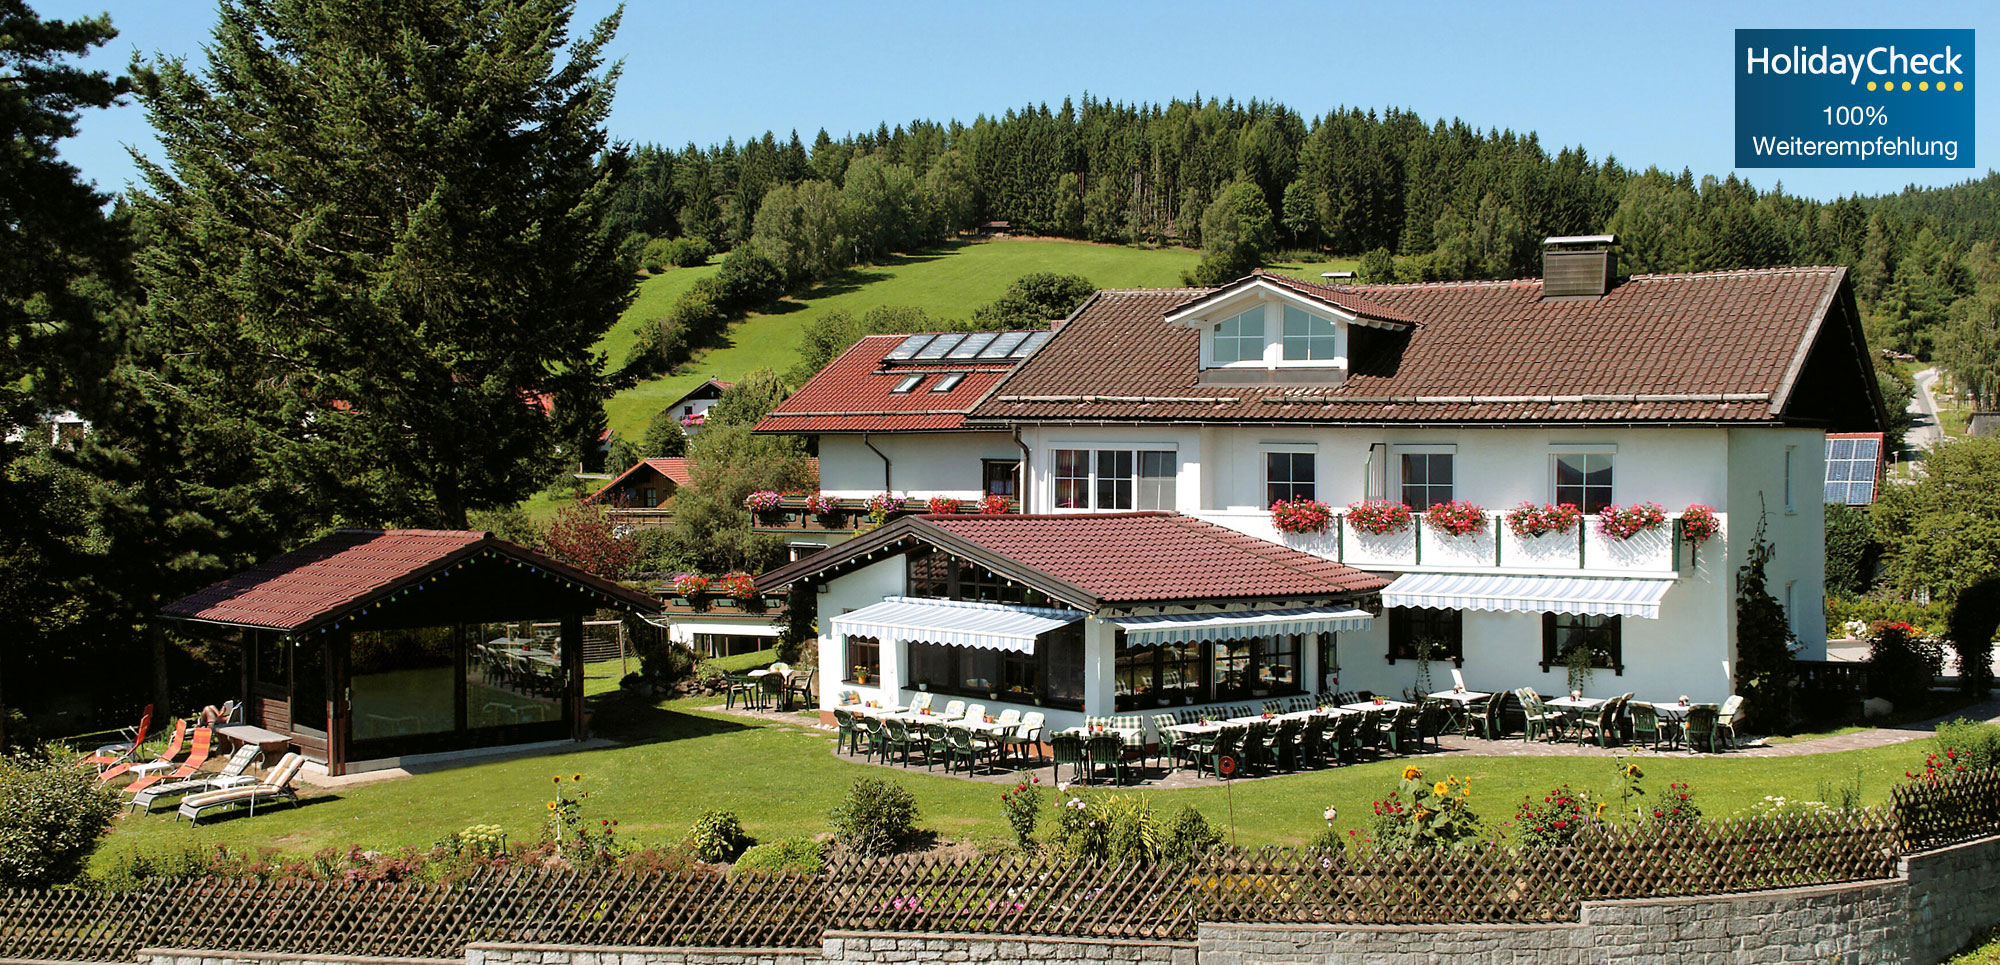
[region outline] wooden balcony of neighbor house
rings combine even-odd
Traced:
[[[1349,523],[1345,507],[1334,507],[1332,523],[1322,532],[1284,533],[1273,524],[1271,512],[1263,510],[1220,510],[1195,512],[1194,517],[1365,570],[1408,572],[1477,572],[1551,576],[1677,577],[1694,564],[1699,553],[1716,553],[1727,534],[1727,514],[1715,513],[1718,525],[1714,538],[1697,547],[1685,540],[1681,514],[1668,512],[1666,524],[1621,539],[1603,532],[1595,516],[1585,515],[1570,532],[1519,537],[1508,526],[1505,512],[1486,512],[1487,524],[1478,532],[1457,536],[1431,527],[1421,512],[1412,512],[1406,528],[1378,535],[1364,532]]]
[[[679,595],[671,583],[654,587],[650,594],[659,599],[668,616],[690,616],[699,615],[706,618],[756,618],[768,621],[783,618],[787,612],[787,598],[784,594],[764,595],[741,598],[710,592],[690,597]]]
[[[628,507],[612,505],[607,512],[614,527],[626,533],[646,530],[663,529],[669,526],[673,513],[667,506],[649,507]]]

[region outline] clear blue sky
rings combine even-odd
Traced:
[[[796,129],[808,143],[821,126],[835,135],[916,118],[963,119],[1086,92],[1120,101],[1160,101],[1193,95],[1278,100],[1310,116],[1341,105],[1411,108],[1426,119],[1459,116],[1475,126],[1538,131],[1546,148],[1583,144],[1595,158],[1614,153],[1625,165],[1721,174],[1731,170],[1733,110],[1731,51],[1734,29],[1759,27],[1972,28],[2000,25],[2000,5],[1860,2],[1728,3],[1366,3],[916,3],[632,2],[611,53],[625,63],[609,128],[616,139],[680,146]],[[122,34],[90,61],[95,67],[120,68],[133,53],[199,56],[215,20],[208,0],[29,0],[40,14],[54,18],[109,11]],[[1742,172],[1755,184],[1822,198],[1959,182],[2000,166],[2000,121],[1991,94],[1977,100],[1975,169],[1759,169]],[[132,105],[89,115],[65,154],[104,189],[117,191],[137,175],[124,146],[158,156],[142,110]],[[593,22],[615,6],[608,0],[581,0],[579,21]],[[1982,43],[2000,43],[2000,32],[1983,32]]]

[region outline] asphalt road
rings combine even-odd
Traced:
[[[1913,376],[1916,392],[1907,410],[1915,415],[1912,427],[1906,435],[1905,442],[1907,448],[1918,451],[1925,451],[1942,440],[1941,426],[1931,388],[1938,376],[1934,368],[1926,368]]]

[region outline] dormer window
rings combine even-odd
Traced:
[[[1331,362],[1342,357],[1336,326],[1331,320],[1310,314],[1296,307],[1288,305],[1284,307],[1283,356],[1284,361],[1320,361]]]
[[[1260,305],[1247,311],[1218,323],[1214,331],[1214,364],[1262,363],[1264,357],[1265,329],[1265,308]]]

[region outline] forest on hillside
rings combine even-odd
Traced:
[[[2000,386],[2000,262],[1991,246],[2000,234],[2000,175],[1949,187],[1821,201],[1755,187],[1737,178],[1628,168],[1609,155],[1595,161],[1585,145],[1548,150],[1533,132],[1477,128],[1462,120],[1424,119],[1409,111],[1344,108],[1310,117],[1285,104],[1195,98],[1159,104],[1120,104],[1086,96],[1053,109],[1037,104],[968,122],[918,120],[834,139],[822,129],[808,146],[795,132],[783,140],[771,132],[710,147],[639,145],[608,215],[614,228],[648,238],[695,238],[720,251],[750,242],[774,186],[837,195],[856,169],[900,194],[912,226],[903,237],[843,240],[859,249],[893,249],[992,221],[1007,221],[1015,231],[1112,243],[1216,245],[1204,235],[1204,217],[1233,187],[1248,186],[1273,249],[1313,249],[1363,257],[1363,278],[1372,281],[1525,276],[1538,271],[1538,241],[1550,235],[1614,232],[1621,238],[1621,269],[1635,273],[1817,264],[1848,265],[1877,346],[1943,364],[1985,406]],[[831,232],[840,230],[836,210],[823,219]]]

